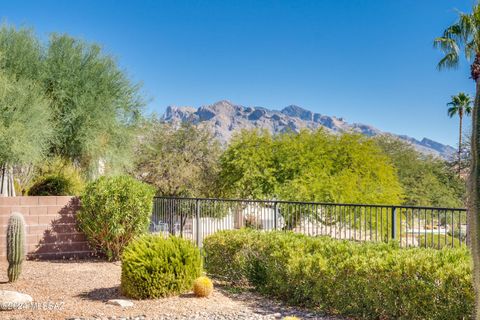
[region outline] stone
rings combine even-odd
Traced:
[[[133,302],[129,300],[119,299],[112,299],[107,301],[107,304],[119,306],[123,308],[132,307],[134,306],[134,304]]]
[[[22,308],[26,308],[26,305],[32,303],[33,299],[30,295],[14,291],[0,290],[0,310],[12,310]]]

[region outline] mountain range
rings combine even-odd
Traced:
[[[295,105],[290,105],[280,110],[274,110],[262,107],[250,107],[234,104],[225,100],[209,105],[205,105],[198,108],[168,106],[162,118],[163,121],[176,124],[183,122],[188,122],[196,125],[200,125],[210,128],[217,139],[224,144],[228,143],[234,133],[240,130],[257,128],[266,129],[274,134],[290,131],[297,132],[303,129],[314,129],[323,128],[332,133],[353,132],[360,133],[368,136],[389,135],[407,142],[423,154],[432,155],[451,160],[456,150],[451,146],[426,138],[420,140],[407,136],[382,131],[370,125],[359,123],[350,123],[341,118],[319,114]]]

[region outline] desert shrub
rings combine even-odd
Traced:
[[[193,281],[202,274],[200,251],[190,241],[176,237],[165,238],[161,236],[149,235],[145,235],[130,243],[125,249],[122,255],[121,289],[123,294],[132,298],[140,299],[166,297],[186,292],[192,289]]]
[[[71,181],[64,176],[60,175],[49,175],[42,178],[33,184],[30,188],[28,192],[29,196],[60,196],[75,195],[76,191]]]
[[[81,198],[82,207],[77,217],[80,229],[85,233],[90,244],[95,248],[106,255],[109,260],[115,260],[119,259],[123,248],[135,237],[147,231],[152,210],[153,198],[155,191],[152,187],[127,176],[118,176],[114,177],[102,177],[87,186]]]
[[[444,236],[446,235],[425,235],[427,236],[423,235],[419,237],[419,244],[421,247],[436,248],[438,249],[446,247],[454,247],[456,248],[461,246],[460,240],[456,237],[452,237],[451,235]],[[462,241],[465,242],[465,240]]]
[[[247,282],[246,272],[247,268],[246,262],[247,264],[246,254],[250,247],[253,243],[257,234],[252,231],[254,230],[246,229],[241,232],[221,231],[216,233],[214,236],[210,236],[204,239],[204,248],[207,248],[205,264],[207,269],[210,273],[236,283],[243,283]],[[225,264],[225,262],[232,263],[232,265]]]
[[[242,279],[248,282],[264,294],[282,299],[292,304],[360,318],[371,319],[460,319],[470,316],[473,311],[474,299],[469,251],[465,248],[445,248],[441,250],[414,248],[402,249],[395,243],[358,243],[336,240],[326,237],[312,237],[286,232],[263,232],[242,230],[220,232],[208,237],[204,243],[207,271],[212,274],[218,274],[224,278],[235,276],[233,280]]]
[[[53,157],[55,158],[49,159],[35,169],[33,182],[28,190],[28,194],[34,196],[42,196],[55,195],[59,196],[66,195],[80,195],[85,187],[85,182],[79,169],[74,166],[72,162],[58,157]]]

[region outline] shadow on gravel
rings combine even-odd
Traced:
[[[100,301],[106,301],[112,299],[117,299],[124,298],[121,294],[119,286],[114,286],[116,287],[102,288],[98,288],[90,291],[84,292],[76,296],[85,300]]]
[[[284,317],[287,316],[295,316],[304,319],[338,320],[348,320],[346,318],[335,316],[330,316],[323,313],[305,309],[298,307],[291,307],[280,301],[259,295],[258,293],[254,292],[253,288],[232,286],[222,283],[215,283],[215,289],[233,300],[240,301],[255,313],[263,316],[272,315],[276,315]]]

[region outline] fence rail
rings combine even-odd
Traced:
[[[358,204],[345,204],[267,200],[252,200],[201,198],[155,197],[150,232],[178,235],[196,242],[200,247],[206,236],[221,230],[239,229],[244,227],[265,230],[287,230],[312,236],[329,236],[333,238],[360,241],[388,241],[395,238],[403,248],[411,246],[441,248],[445,246],[457,247],[467,245],[467,223],[466,208],[447,208]]]

